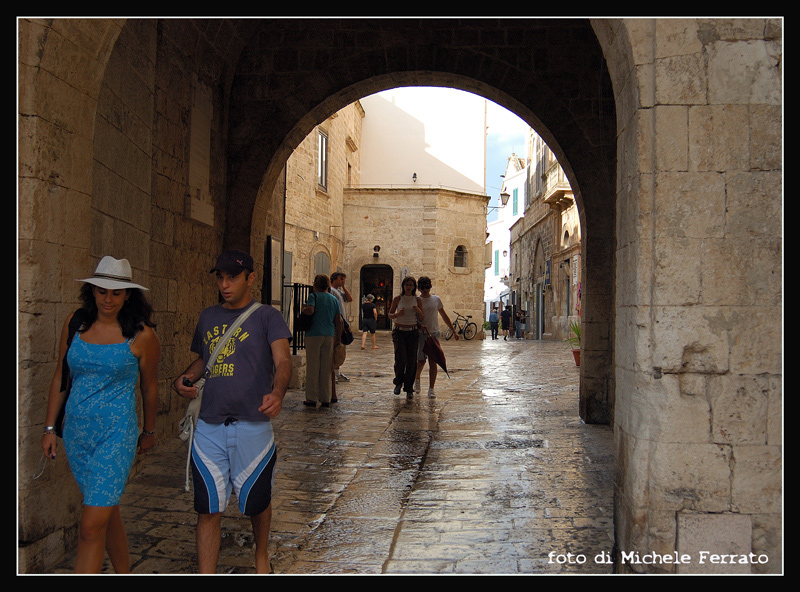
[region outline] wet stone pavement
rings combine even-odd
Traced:
[[[440,370],[434,399],[427,398],[427,365],[423,373],[423,390],[410,401],[393,394],[391,335],[378,333],[378,349],[360,350],[360,338],[350,346],[342,371],[351,381],[337,384],[339,402],[326,409],[303,406],[303,390],[290,390],[274,426],[279,451],[274,490],[270,553],[276,574],[611,574],[611,566],[595,558],[612,550],[613,453],[611,427],[586,425],[578,418],[578,369],[566,344],[559,342],[485,340],[443,342],[450,376]],[[183,491],[185,448],[177,439],[160,445],[131,479],[122,502],[134,574],[196,574],[194,518],[190,493]],[[250,521],[239,514],[234,498],[225,515],[219,573],[254,574]],[[54,573],[70,572],[75,561],[72,555]],[[566,561],[568,553],[586,557],[582,564]]]

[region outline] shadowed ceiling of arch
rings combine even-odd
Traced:
[[[243,25],[254,29],[242,52],[232,83],[229,108],[228,232],[247,233],[259,188],[275,182],[288,156],[315,126],[346,105],[366,95],[397,86],[448,86],[477,94],[508,108],[530,124],[555,152],[579,197],[587,175],[592,175],[591,187],[601,186],[613,195],[615,124],[614,102],[603,55],[587,19],[267,19]]]

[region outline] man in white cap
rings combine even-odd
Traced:
[[[232,490],[236,491],[241,512],[251,518],[254,534],[257,573],[272,573],[267,546],[272,515],[271,490],[276,458],[275,444],[270,419],[278,416],[291,376],[290,331],[279,311],[270,306],[259,306],[236,331],[212,365],[204,387],[200,413],[192,446],[192,468],[195,508],[198,513],[197,538],[199,572],[216,573],[221,539],[221,515],[225,510]],[[202,377],[212,351],[227,329],[254,301],[251,291],[255,276],[251,255],[233,250],[222,253],[213,268],[223,303],[202,310],[190,349],[199,357],[174,382],[173,387],[182,397],[193,398],[198,393],[194,383]]]

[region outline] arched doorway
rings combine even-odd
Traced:
[[[372,294],[375,298],[374,302],[378,311],[377,326],[378,330],[387,330],[391,328],[391,324],[388,315],[388,310],[392,299],[393,279],[393,271],[390,265],[376,264],[370,264],[362,267],[360,273],[360,303],[368,294]]]
[[[398,86],[447,86],[480,95],[514,112],[534,129],[554,152],[573,188],[581,216],[581,235],[586,237],[583,265],[583,336],[593,350],[581,368],[581,415],[586,422],[610,424],[613,413],[613,343],[609,338],[614,320],[614,268],[616,140],[615,102],[603,53],[589,19],[460,20],[321,20],[275,21],[267,19],[258,22],[241,55],[231,85],[227,211],[224,245],[241,246],[259,253],[259,241],[269,234],[264,224],[274,223],[274,217],[263,213],[277,210],[275,193],[287,158],[320,121],[364,96]],[[319,61],[300,59],[309,52],[321,56]],[[290,58],[290,70],[276,67]],[[316,40],[297,45],[297,39]]]

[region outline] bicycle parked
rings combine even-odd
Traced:
[[[473,317],[469,314],[466,317],[455,311],[453,311],[456,316],[456,318],[453,324],[457,334],[463,336],[463,339],[470,340],[477,334],[478,330],[477,325],[469,320]],[[448,340],[453,336],[453,331],[448,328],[444,335],[445,339]]]

